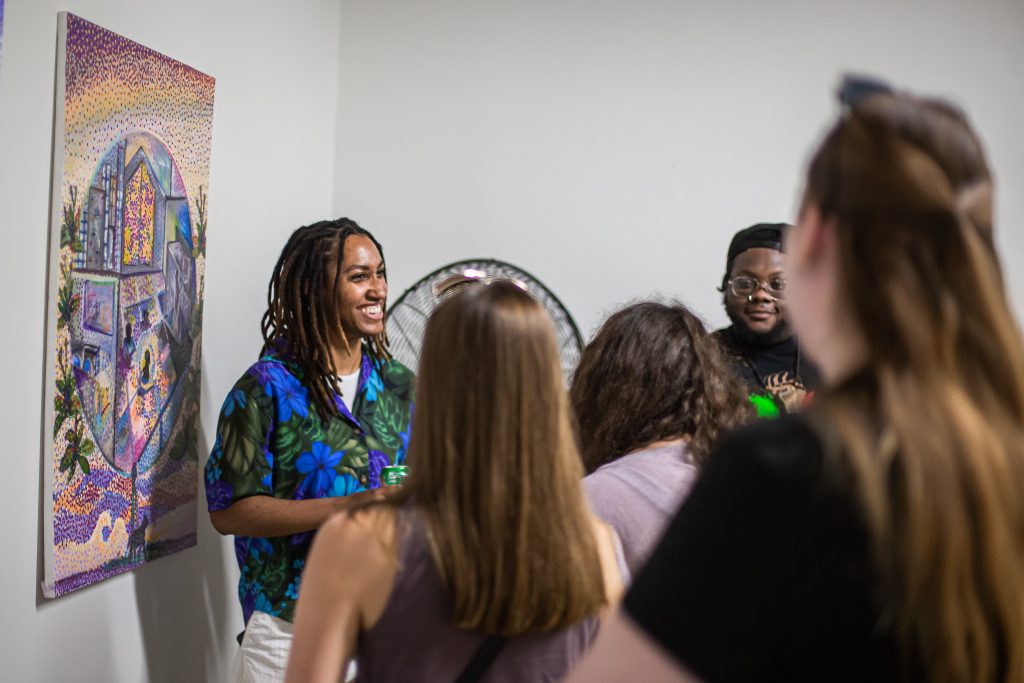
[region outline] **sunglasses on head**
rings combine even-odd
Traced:
[[[838,100],[845,110],[849,111],[855,108],[865,100],[875,95],[882,94],[890,94],[894,92],[892,87],[884,81],[870,77],[862,76],[847,75],[843,79],[837,93]]]

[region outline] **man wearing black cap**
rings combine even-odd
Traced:
[[[760,223],[740,231],[733,237],[729,247],[725,274],[720,288],[725,308],[732,325],[714,333],[730,358],[737,373],[747,384],[751,399],[761,416],[768,417],[797,410],[804,404],[817,382],[817,373],[802,357],[785,314],[785,289],[783,235],[790,226],[784,223]]]

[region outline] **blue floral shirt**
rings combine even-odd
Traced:
[[[318,414],[300,368],[281,354],[267,354],[247,370],[230,391],[220,412],[215,443],[205,469],[207,503],[210,512],[227,508],[240,499],[259,494],[293,500],[341,496],[379,486],[382,467],[405,462],[413,405],[413,373],[396,361],[374,361],[365,347],[355,405],[347,406],[338,395],[334,396],[339,412],[325,422]],[[240,570],[239,595],[246,623],[255,609],[292,621],[301,575],[314,532],[271,538],[235,536],[235,551]]]

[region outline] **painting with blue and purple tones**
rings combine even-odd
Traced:
[[[205,272],[206,208],[215,79],[69,13],[59,16],[57,114],[55,123],[48,334],[46,429],[44,523],[44,595],[55,597],[130,570],[142,564],[195,545],[202,307]]]

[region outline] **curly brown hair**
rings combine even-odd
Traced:
[[[584,350],[569,395],[576,414],[580,449],[588,473],[613,460],[662,440],[688,437],[690,455],[700,465],[721,433],[745,423],[755,417],[743,387],[732,372],[716,341],[707,333],[702,321],[680,303],[643,302],[630,305],[610,316]]]

